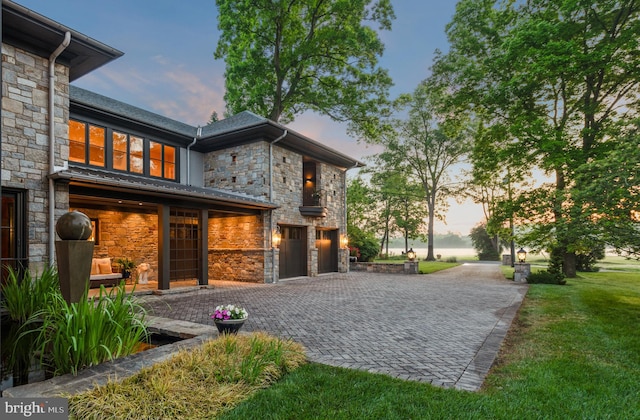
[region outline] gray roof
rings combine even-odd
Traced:
[[[267,123],[270,121],[263,117],[257,115],[249,111],[244,111],[240,113],[208,125],[202,128],[202,138],[210,137],[243,129]]]
[[[2,42],[18,47],[44,58],[48,58],[52,53],[62,42],[67,31],[71,33],[71,43],[61,54],[57,60],[69,66],[71,82],[84,75],[123,55],[121,51],[102,43],[18,4],[8,0],[2,0]]]
[[[135,124],[154,128],[167,132],[172,135],[177,135],[190,140],[195,137],[197,129],[192,126],[128,104],[81,88],[70,84],[70,89],[69,93],[72,104],[94,112],[97,111],[105,115],[118,116],[120,120],[125,120]]]
[[[149,196],[154,197],[158,200],[170,200],[174,202],[178,200],[206,203],[207,205],[216,204],[222,206],[261,210],[277,208],[278,206],[260,197],[218,189],[189,186],[175,182],[161,180],[125,173],[115,173],[111,171],[72,165],[67,169],[59,171],[51,175],[52,179],[68,181],[76,185],[84,185],[93,189],[123,192],[132,192],[140,196]]]

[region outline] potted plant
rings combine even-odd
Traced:
[[[315,188],[312,192],[311,196],[314,204],[316,206],[320,206],[322,197],[322,191],[320,190],[315,190]]]
[[[123,278],[126,279],[130,278],[131,274],[131,271],[136,268],[136,263],[132,260],[126,257],[122,257],[124,258],[119,258],[115,260],[115,263],[119,265],[122,273]]]
[[[227,304],[229,305],[220,305],[216,307],[214,313],[209,316],[214,320],[214,322],[220,334],[237,334],[238,331],[242,326],[248,317],[248,311],[243,307]]]

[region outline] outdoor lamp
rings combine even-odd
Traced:
[[[517,256],[518,260],[520,263],[524,263],[526,259],[526,256],[527,252],[522,248],[520,248],[517,252]]]
[[[407,254],[406,254],[409,261],[414,261],[416,257],[416,255],[415,251],[411,248],[407,251]]]
[[[340,238],[340,246],[343,248],[347,248],[348,246],[348,237],[346,234],[342,234]]]
[[[272,243],[273,247],[279,247],[282,237],[279,226],[273,231],[272,236]]]

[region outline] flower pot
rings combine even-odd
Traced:
[[[240,329],[246,320],[246,319],[233,319],[225,320],[215,319],[214,322],[220,334],[236,334]]]

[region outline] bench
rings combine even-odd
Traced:
[[[110,286],[114,286],[118,284],[122,278],[122,273],[114,272],[110,258],[93,258],[92,262],[90,280],[90,288],[98,287],[101,285]]]

